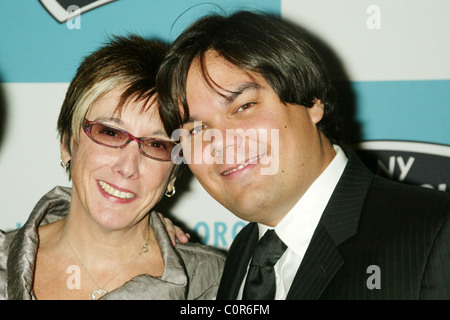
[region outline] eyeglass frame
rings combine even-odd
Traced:
[[[95,121],[91,121],[85,118],[84,118],[82,127],[84,132],[90,139],[97,144],[107,147],[115,149],[122,149],[126,147],[132,140],[138,143],[139,150],[142,155],[148,158],[163,162],[171,161],[172,157],[166,160],[154,157],[144,152],[141,146],[142,142],[146,139],[150,138],[158,141],[162,141],[171,144],[175,147],[178,143],[171,141],[162,139],[147,137],[143,137],[139,138],[120,128],[115,127],[101,122]],[[98,141],[93,138],[91,134],[91,127],[95,124],[99,124],[112,129],[120,131],[128,135],[128,140],[124,144],[120,146],[112,146]],[[182,153],[180,150],[180,156]]]

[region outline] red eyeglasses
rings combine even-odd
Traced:
[[[131,141],[135,141],[138,143],[140,152],[145,156],[149,158],[161,161],[168,161],[172,160],[172,150],[178,144],[174,142],[150,137],[146,138],[138,138],[121,129],[95,121],[90,121],[84,118],[83,126],[83,130],[89,138],[97,144],[116,149],[124,149]]]

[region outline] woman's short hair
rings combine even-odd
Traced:
[[[116,88],[123,87],[124,90],[115,111],[120,113],[124,105],[130,98],[137,101],[155,99],[155,80],[158,69],[163,59],[167,49],[166,45],[158,41],[145,39],[133,34],[128,36],[113,36],[101,47],[83,60],[69,86],[59,116],[57,126],[60,139],[70,154],[70,140],[72,136],[77,142],[84,118],[95,101],[108,92]],[[145,103],[143,108],[149,104]]]
[[[309,43],[307,36],[297,27],[274,16],[246,11],[239,11],[227,17],[215,14],[200,19],[187,28],[173,43],[157,75],[156,85],[160,109],[160,116],[164,123],[166,132],[170,134],[184,123],[189,117],[189,111],[186,99],[186,82],[188,71],[194,59],[199,58],[201,64],[204,54],[211,49],[235,66],[245,71],[251,71],[260,74],[269,84],[277,94],[282,102],[312,107],[316,98],[321,100],[325,107],[323,119],[318,123],[318,128],[332,141],[337,140],[337,128],[334,119],[334,90],[323,62],[319,56]],[[203,74],[207,83],[212,85],[207,72],[203,69]]]

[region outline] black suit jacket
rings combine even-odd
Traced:
[[[353,152],[345,149],[349,161],[335,189],[316,229],[286,299],[450,299],[450,194],[418,187],[405,185],[374,175],[369,169],[365,167]],[[237,236],[233,242],[228,253],[217,299],[236,299],[241,284],[258,238],[258,229],[256,223],[249,223]]]

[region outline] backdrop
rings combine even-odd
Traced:
[[[297,24],[311,34],[318,49],[331,67],[340,95],[340,103],[346,114],[347,138],[354,143],[361,156],[374,171],[400,181],[448,192],[450,185],[450,67],[449,18],[450,2],[445,0],[221,0],[198,1],[194,0],[44,0],[6,0],[0,2],[0,196],[1,201],[0,228],[8,231],[22,225],[41,196],[56,185],[71,186],[60,164],[60,154],[56,128],[56,121],[67,88],[82,58],[94,50],[111,35],[123,35],[131,32],[172,42],[184,28],[199,17],[212,12],[232,12],[239,9],[259,10],[273,13]],[[207,244],[226,249],[236,234],[245,224],[214,201],[188,172],[177,184],[177,195],[161,204],[160,209]]]

